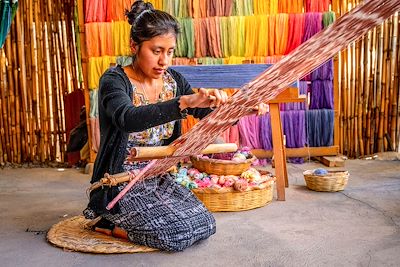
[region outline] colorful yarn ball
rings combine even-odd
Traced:
[[[234,189],[241,192],[245,191],[248,187],[249,185],[247,181],[248,180],[242,179],[238,179],[240,180],[235,181],[234,186],[233,184]]]
[[[200,173],[197,169],[194,168],[190,168],[188,171],[188,175],[191,177],[195,177],[193,176],[197,174]]]

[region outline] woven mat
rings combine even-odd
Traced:
[[[85,228],[86,224],[90,221],[81,216],[76,216],[62,221],[52,226],[47,235],[48,241],[54,245],[63,248],[67,250],[83,252],[107,254],[120,253],[132,253],[156,251],[156,249],[134,244],[126,240],[108,236]]]

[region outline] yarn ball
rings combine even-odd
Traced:
[[[201,172],[198,173],[193,176],[193,178],[198,179],[203,179],[204,177],[203,173],[199,173]]]
[[[199,171],[198,170],[194,168],[190,168],[188,171],[188,175],[192,177],[195,177],[193,176],[199,173]]]
[[[243,179],[238,179],[240,180],[235,181],[234,185],[234,189],[241,192],[245,191],[248,187],[249,186],[247,180]]]
[[[180,170],[179,168],[178,175],[183,176],[187,176],[188,170],[185,168],[181,168]]]
[[[318,168],[314,170],[313,173],[315,175],[322,175],[320,176],[328,174],[328,171],[326,169],[322,168]]]
[[[210,178],[213,184],[218,184],[219,176],[217,175],[210,175]]]
[[[245,155],[243,154],[238,153],[236,154],[235,154],[232,160],[238,162],[243,162],[247,159]]]

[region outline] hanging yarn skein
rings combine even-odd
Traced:
[[[306,133],[305,110],[291,110],[287,111],[282,111],[281,113],[283,129],[283,134],[284,132],[286,142],[285,146],[289,148],[297,148],[304,147],[307,142]],[[296,163],[302,163],[304,159],[300,158],[291,158],[289,162]]]
[[[333,133],[334,115],[334,111],[329,109],[317,109],[315,110],[310,110],[306,111],[307,117],[307,130],[308,144],[310,147],[331,146],[333,145]]]
[[[261,145],[259,133],[259,120],[258,116],[254,115],[250,115],[240,119],[238,123],[237,123],[239,131],[240,145],[243,147],[247,147],[256,149],[257,148],[261,148],[262,146]]]
[[[303,15],[305,16],[304,20],[304,28],[302,42],[304,42],[311,38],[312,36],[321,31],[322,27],[322,14],[320,13],[307,13]]]
[[[276,26],[275,33],[275,54],[279,55],[283,55],[285,53],[288,41],[288,27],[289,27],[288,23],[289,19],[289,14],[285,14],[281,13],[283,14],[278,14],[276,15],[275,28]]]
[[[303,35],[304,31],[304,20],[305,16],[302,14],[289,14],[288,29],[288,36],[287,45],[285,53],[286,54],[290,53],[293,50],[299,46],[302,42]]]
[[[270,113],[268,113],[259,117],[260,129],[259,135],[260,137],[260,142],[262,149],[267,150],[272,150],[273,146],[272,145],[272,139],[271,126],[271,122]]]
[[[271,38],[269,35],[269,20],[267,15],[257,15],[259,16],[255,16],[256,22],[258,26],[256,48],[256,55],[259,56],[265,57],[269,55],[269,38]]]

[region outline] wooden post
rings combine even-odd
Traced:
[[[6,91],[7,72],[6,71],[6,59],[4,51],[1,47],[0,49],[0,166],[3,166],[5,162],[5,152],[6,143],[5,139],[6,133],[4,128],[5,126],[5,122],[3,119],[3,113],[6,109],[5,107],[4,94]]]
[[[16,21],[16,28],[18,41],[17,45],[18,53],[18,60],[20,72],[19,73],[20,85],[21,91],[20,89],[21,94],[17,94],[17,102],[19,107],[20,100],[22,104],[22,111],[17,117],[17,134],[18,148],[19,154],[17,157],[17,162],[21,164],[21,155],[26,153],[28,150],[27,134],[28,130],[24,130],[21,134],[21,126],[24,128],[28,126],[28,122],[27,95],[27,83],[26,76],[25,53],[25,49],[24,42],[25,44],[24,33],[24,28],[21,22],[21,11],[17,9],[17,13],[15,17]],[[19,113],[20,110],[17,106],[16,109]]]
[[[95,161],[96,155],[92,148],[92,132],[90,124],[90,97],[88,83],[88,73],[87,66],[88,60],[86,44],[85,39],[84,14],[83,15],[84,7],[83,0],[77,0],[78,7],[79,29],[80,35],[76,38],[80,38],[81,48],[81,52],[82,68],[84,83],[84,93],[86,112],[86,119],[88,135],[88,142],[90,154],[89,162],[92,163]]]
[[[364,150],[362,124],[362,117],[363,97],[362,97],[364,93],[364,73],[365,73],[363,69],[364,48],[365,36],[363,36],[363,37],[357,44],[357,55],[356,61],[358,65],[357,72],[358,81],[357,79],[358,91],[357,100],[358,104],[356,108],[357,118],[357,135],[358,139],[357,150],[358,156],[363,156],[364,154]]]
[[[334,140],[333,144],[338,147],[340,143],[340,122],[339,118],[340,114],[340,107],[341,103],[340,99],[339,80],[339,55],[336,55],[333,60],[334,68],[334,77],[333,86],[334,92],[333,90],[334,104]]]
[[[283,137],[282,127],[280,119],[280,115],[279,104],[275,103],[270,105],[271,125],[273,144],[274,157],[277,183],[277,199],[281,201],[285,201],[285,185],[287,185],[287,172],[285,175],[286,165],[286,161],[283,140],[282,135]]]
[[[339,81],[340,77],[339,72],[339,54],[338,54],[333,58],[334,74],[333,86],[334,108],[334,138],[333,143],[336,147],[340,145],[340,107],[341,103],[340,98],[340,90]],[[332,0],[332,10],[335,14],[335,17],[338,18],[340,17],[340,7],[339,0]]]
[[[398,12],[394,16],[393,26],[392,45],[393,49],[391,61],[391,67],[392,71],[391,76],[391,87],[393,91],[392,96],[392,104],[391,109],[392,107],[391,131],[391,138],[393,143],[393,147],[397,147],[399,149],[400,147],[398,143],[398,130],[397,124],[398,126],[398,120],[399,116],[398,112],[398,96],[400,95],[399,80],[399,75],[398,73],[400,69],[399,66],[400,62],[397,62],[397,57],[400,56],[399,45],[400,43],[398,38],[399,28],[399,23]]]
[[[369,108],[368,103],[370,87],[369,88],[370,82],[369,84],[370,74],[370,67],[371,69],[369,52],[371,43],[371,31],[365,35],[364,48],[364,52],[363,50],[364,56],[363,64],[364,66],[364,77],[363,82],[364,92],[363,96],[362,117],[363,145],[363,152],[364,152],[361,156],[365,155],[363,154],[368,154],[368,140],[369,140],[367,136],[367,109]]]
[[[356,96],[358,88],[357,86],[357,78],[356,73],[357,75],[356,51],[356,46],[354,43],[350,46],[349,53],[349,58],[350,70],[351,74],[349,88],[350,88],[349,93],[350,96],[348,104],[349,112],[349,121],[348,119],[349,127],[349,156],[354,158],[355,154],[355,149],[357,141],[357,135],[355,135],[356,131],[355,126],[356,125],[355,120],[355,116]]]

